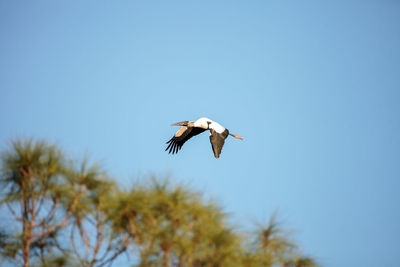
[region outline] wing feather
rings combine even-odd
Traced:
[[[225,140],[229,134],[229,131],[225,129],[225,131],[221,133],[217,133],[214,129],[211,129],[210,132],[211,132],[210,139],[215,158],[219,158],[220,154],[221,154],[222,148],[224,145]]]
[[[182,126],[175,134],[166,144],[169,144],[165,150],[165,151],[169,150],[169,155],[172,151],[172,155],[176,153],[180,150],[184,143],[192,137],[197,135],[205,131],[206,130],[202,128],[194,127]]]

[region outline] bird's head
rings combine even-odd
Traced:
[[[188,126],[189,121],[184,121],[176,123],[169,125],[172,126]]]

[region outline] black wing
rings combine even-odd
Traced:
[[[211,129],[210,132],[211,132],[210,139],[215,158],[219,158],[222,148],[224,144],[225,140],[229,134],[229,132],[227,129],[222,133],[217,133],[215,130]]]
[[[175,134],[166,144],[169,144],[165,150],[166,152],[169,148],[169,153],[173,152],[172,153],[172,154],[176,153],[180,150],[184,143],[192,137],[201,133],[205,131],[205,129],[196,127],[192,127],[182,126]]]

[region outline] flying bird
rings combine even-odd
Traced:
[[[179,130],[175,134],[166,144],[168,145],[165,151],[169,150],[169,153],[175,154],[181,149],[184,143],[192,137],[197,135],[207,130],[211,131],[210,132],[210,140],[215,158],[219,158],[220,154],[226,138],[230,135],[235,138],[243,140],[243,138],[239,135],[229,133],[229,130],[225,128],[218,123],[207,118],[203,117],[195,121],[190,122],[188,121],[184,121],[172,124],[170,126],[181,126]]]

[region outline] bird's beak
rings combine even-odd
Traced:
[[[172,126],[187,126],[188,125],[188,121],[183,121],[181,122],[176,123],[169,125]]]

